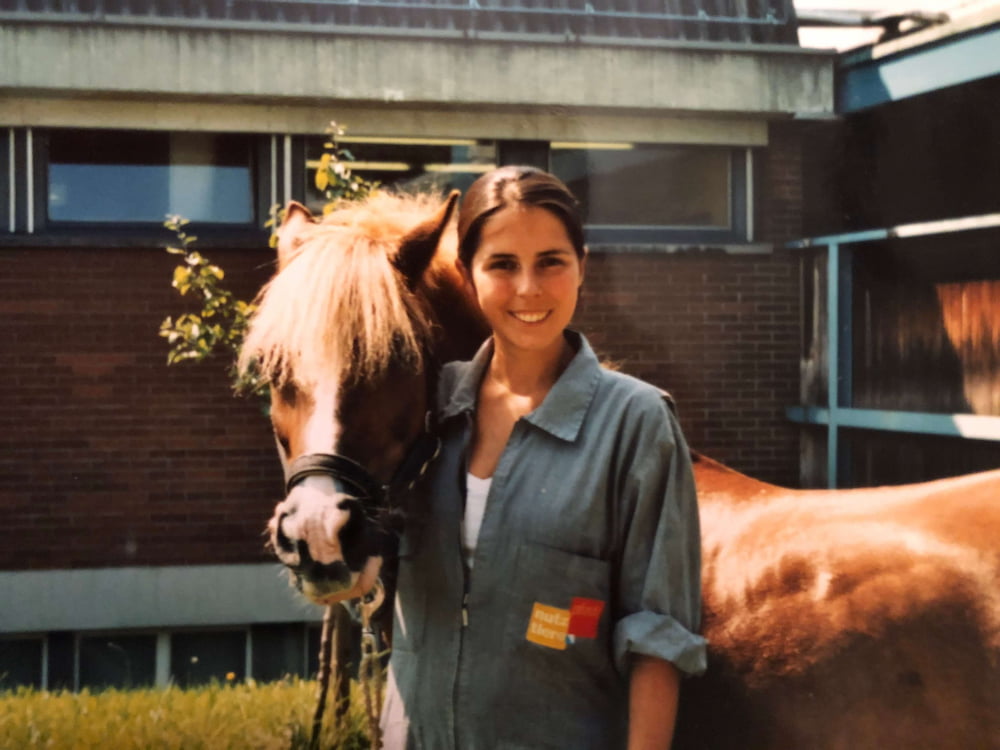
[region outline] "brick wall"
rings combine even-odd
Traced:
[[[577,321],[599,352],[618,363],[621,369],[670,391],[677,402],[683,428],[691,447],[753,476],[784,484],[796,484],[798,473],[797,433],[784,418],[783,407],[796,403],[798,394],[798,269],[786,254],[731,256],[718,251],[690,251],[673,254],[635,253],[594,253],[588,263],[584,302]]]
[[[803,136],[807,131],[801,124],[788,121],[772,122],[769,128],[769,144],[766,150],[758,150],[755,160],[756,224],[758,228],[758,239],[779,244],[802,237],[804,222],[803,187],[803,148],[808,145],[803,143]]]
[[[94,250],[0,249],[0,311],[4,335],[3,367],[6,378],[0,414],[0,570],[129,565],[196,564],[266,560],[261,533],[281,490],[280,468],[260,404],[232,397],[223,363],[166,367],[166,344],[156,334],[163,316],[181,310],[180,299],[169,285],[175,258],[160,250]],[[210,252],[247,296],[262,282],[270,252]]]
[[[201,564],[268,560],[260,533],[283,489],[268,424],[257,403],[233,398],[223,363],[166,367],[166,344],[155,334],[164,315],[181,311],[180,300],[168,285],[175,259],[158,249],[0,248],[0,307],[5,385],[0,396],[0,570],[126,565]],[[799,261],[792,253],[728,254],[721,250],[694,249],[671,253],[619,248],[591,256],[578,323],[600,352],[620,362],[623,369],[673,392],[690,445],[749,474],[788,485],[797,483],[797,432],[784,418],[784,407],[798,401]],[[755,157],[758,240],[780,242],[797,236],[801,225],[801,148],[796,131],[784,124],[772,130],[772,145]],[[243,297],[250,297],[268,275],[271,252],[263,251],[208,251],[228,272],[227,280]]]

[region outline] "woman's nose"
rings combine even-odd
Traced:
[[[517,293],[522,296],[529,296],[537,294],[540,288],[536,274],[529,271],[525,271],[518,276]]]

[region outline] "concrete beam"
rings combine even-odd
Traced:
[[[754,147],[768,145],[767,120],[730,117],[686,117],[548,110],[529,116],[502,111],[455,111],[425,107],[365,106],[354,103],[279,104],[191,101],[145,101],[120,97],[88,97],[85,92],[79,95],[0,98],[0,127],[49,127],[211,131],[319,135],[332,118],[348,125],[351,135],[429,137],[564,141],[626,141],[648,143],[693,144]]]
[[[790,48],[682,43],[641,47],[481,40],[400,38],[189,28],[57,24],[53,23],[9,23],[0,28],[0,92],[30,96],[71,92],[145,99],[199,99],[264,102],[274,104],[345,102],[475,109],[497,108],[521,116],[562,108],[595,112],[611,110],[639,113],[734,114],[743,116],[822,115],[833,112],[833,52]]]
[[[292,589],[277,564],[246,564],[240,565],[180,566],[37,571],[0,571],[0,634],[25,633],[61,630],[86,630],[173,627],[314,621],[322,619],[322,608],[309,603]]]

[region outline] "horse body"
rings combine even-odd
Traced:
[[[685,683],[676,747],[715,749],[936,747],[1000,749],[1000,471],[904,487],[841,491],[796,491],[762,483],[697,454],[694,465],[702,519],[704,632],[710,643],[708,674]],[[387,198],[348,208],[316,225],[300,210],[282,225],[278,273],[262,296],[262,308],[295,308],[269,327],[267,314],[253,322],[243,362],[257,358],[272,381],[272,421],[287,475],[305,453],[336,454],[359,464],[374,484],[386,484],[419,435],[440,363],[470,356],[487,333],[474,302],[454,268],[454,248],[435,249],[447,226],[453,200],[440,209],[403,198]],[[323,604],[360,595],[378,572],[382,554],[371,541],[373,521],[360,511],[358,486],[324,470],[295,483],[269,523],[272,544],[303,592]],[[294,266],[310,293],[276,282]],[[309,307],[325,294],[341,300],[316,318]],[[336,258],[346,252],[363,254],[364,262],[346,265]],[[314,253],[328,260],[311,267],[301,261]],[[361,293],[376,278],[378,293]],[[319,276],[338,289],[323,289]],[[335,273],[319,270],[333,262]]]
[[[1000,748],[1000,546],[1000,470],[902,487],[830,491],[789,490],[754,480],[698,455],[694,465],[702,519],[704,632],[711,646],[707,676],[689,682],[677,746],[697,748],[881,748],[889,746],[949,748]]]

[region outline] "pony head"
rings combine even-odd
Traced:
[[[295,585],[315,602],[327,604],[367,593],[377,578],[390,532],[384,522],[385,505],[399,479],[400,468],[421,442],[439,363],[455,357],[455,337],[441,335],[451,319],[468,319],[461,325],[481,341],[484,334],[475,306],[454,266],[455,250],[451,220],[458,193],[444,200],[378,193],[364,201],[345,204],[318,221],[301,204],[289,204],[278,234],[278,271],[262,290],[240,357],[240,368],[254,367],[270,383],[272,427],[286,478],[286,495],[268,524],[269,545],[291,572]]]

